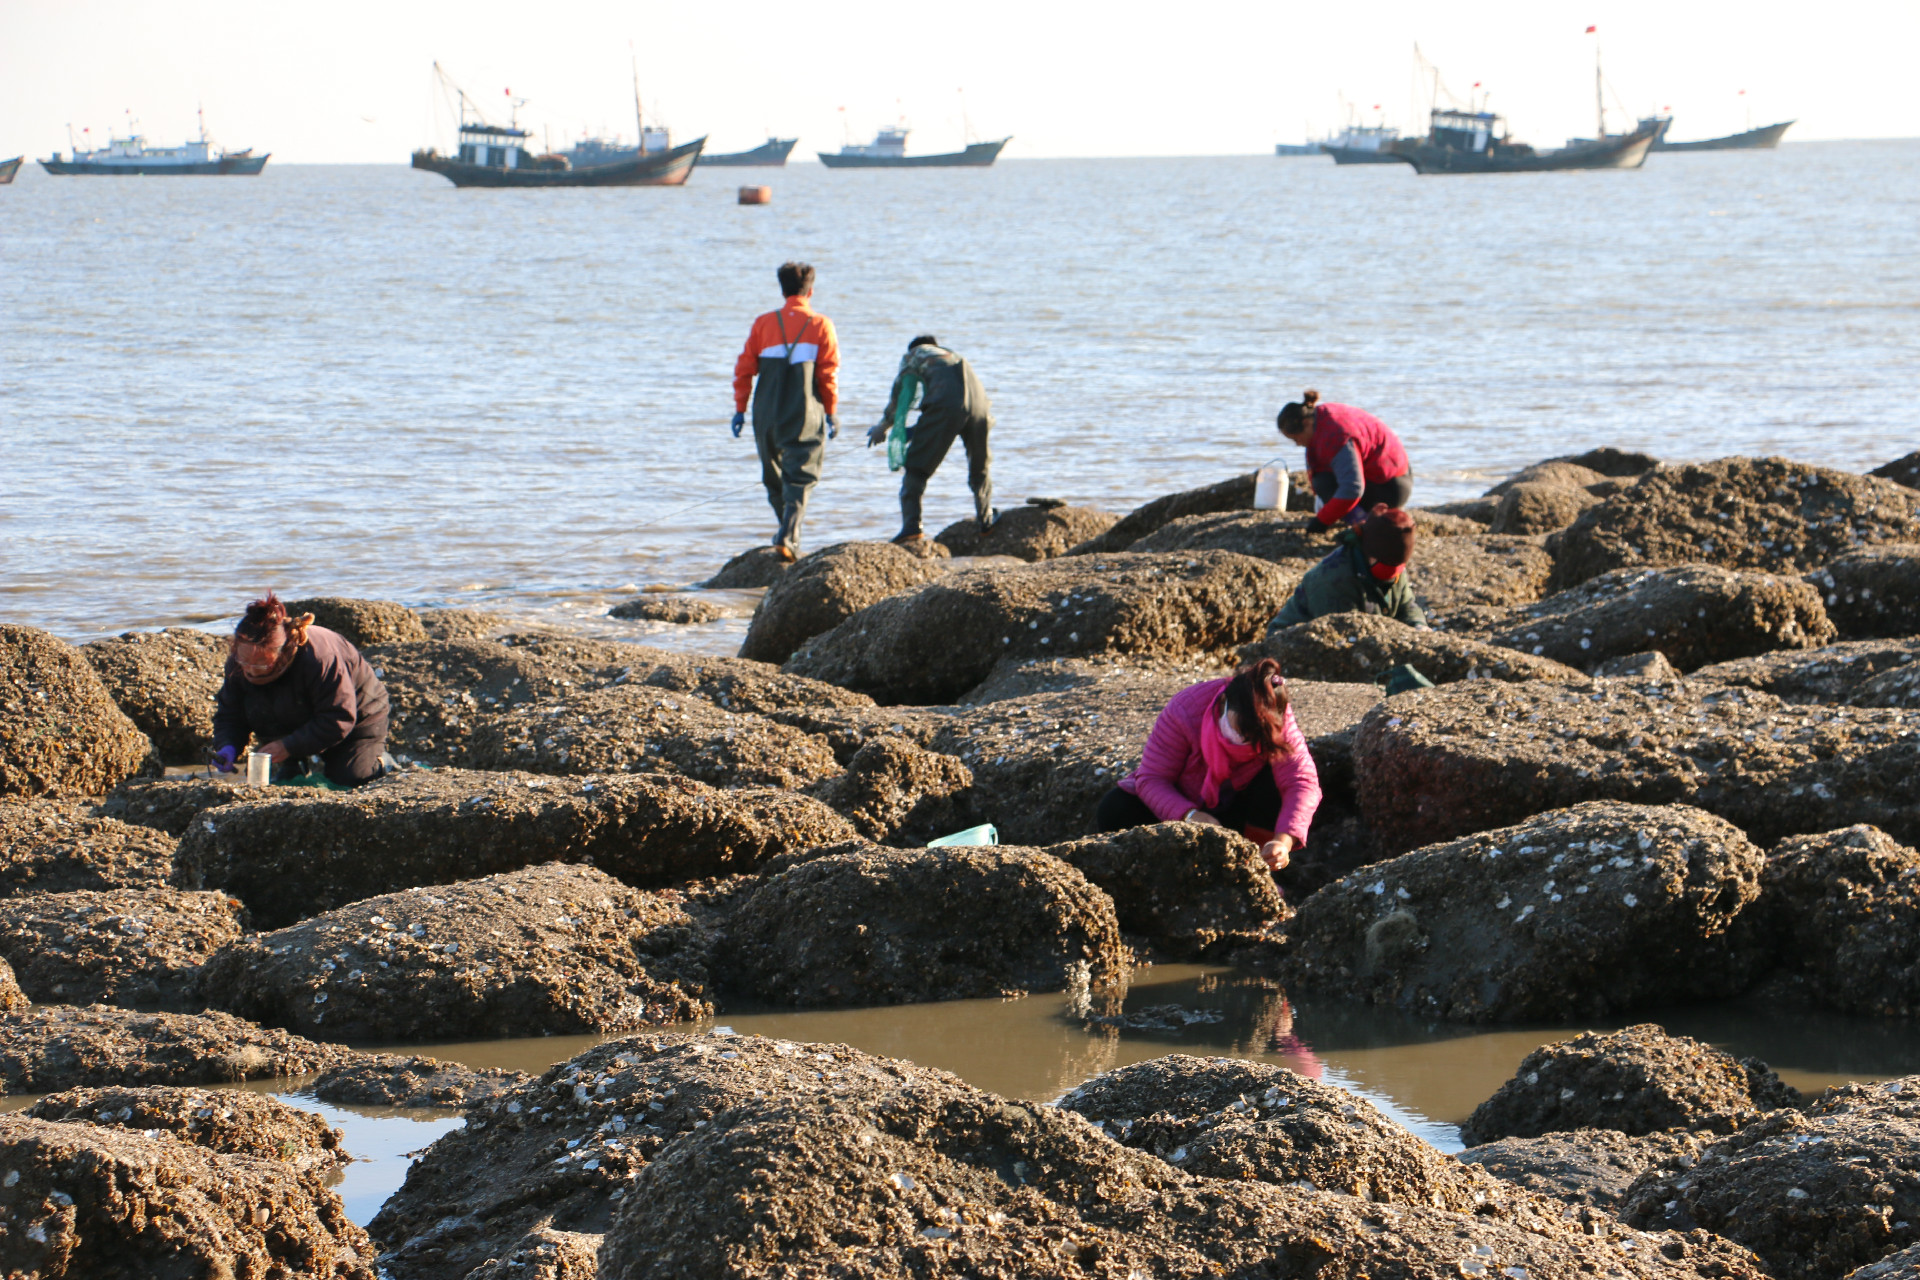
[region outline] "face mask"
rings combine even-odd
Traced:
[[[1369,567],[1373,577],[1382,582],[1390,582],[1399,576],[1404,569],[1404,565],[1393,565],[1375,564]]]
[[[1231,714],[1228,710],[1223,709],[1220,715],[1218,724],[1221,735],[1229,743],[1237,746],[1246,745],[1246,740],[1237,730],[1233,724]]]

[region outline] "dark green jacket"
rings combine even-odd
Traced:
[[[1325,615],[1346,612],[1360,612],[1382,615],[1412,626],[1426,626],[1426,616],[1414,598],[1407,571],[1385,584],[1374,578],[1359,547],[1359,534],[1351,529],[1339,535],[1340,546],[1304,576],[1278,615],[1268,623],[1268,633]]]

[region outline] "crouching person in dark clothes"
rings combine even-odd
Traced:
[[[290,619],[283,604],[272,594],[249,605],[233,636],[214,716],[215,765],[227,773],[252,737],[273,762],[276,781],[306,773],[308,757],[318,756],[327,781],[341,787],[354,787],[381,776],[389,721],[389,693],[355,646],[339,634],[312,624],[312,614]]]
[[[902,527],[895,543],[917,542],[923,539],[922,502],[927,483],[957,439],[962,445],[968,460],[968,483],[974,497],[977,528],[984,534],[994,523],[989,439],[993,423],[991,403],[971,365],[962,356],[941,347],[933,335],[920,335],[909,343],[880,420],[868,432],[869,447],[888,441],[890,469],[904,472],[900,496]],[[920,398],[920,417],[910,428],[906,422],[918,394]]]
[[[1293,714],[1278,661],[1267,657],[1228,678],[1193,685],[1175,696],[1160,713],[1146,743],[1140,765],[1101,800],[1095,820],[1102,832],[1161,822],[1185,821],[1228,827],[1258,842],[1267,865],[1276,872],[1287,865],[1293,850],[1303,845],[1321,796],[1315,764]]]

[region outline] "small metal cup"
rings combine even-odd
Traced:
[[[251,787],[267,787],[270,783],[272,759],[266,752],[250,752],[247,758],[247,785]]]

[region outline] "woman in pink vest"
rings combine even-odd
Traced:
[[[1394,432],[1379,420],[1353,406],[1320,402],[1317,390],[1306,390],[1301,401],[1287,403],[1277,415],[1279,433],[1306,450],[1306,465],[1315,495],[1322,501],[1315,518],[1329,528],[1352,516],[1363,518],[1377,503],[1403,509],[1411,498],[1412,472],[1406,452]]]
[[[1316,767],[1293,714],[1278,661],[1267,657],[1226,679],[1211,680],[1182,690],[1162,710],[1147,740],[1139,766],[1101,800],[1095,819],[1101,832],[1157,823],[1185,821],[1233,828],[1257,842],[1270,869],[1284,869],[1293,850],[1303,845],[1321,796]]]

